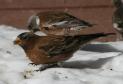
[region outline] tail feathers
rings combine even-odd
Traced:
[[[112,35],[115,35],[115,33],[98,33],[94,34],[90,34],[90,36],[94,37],[92,36],[96,37],[94,36],[100,37]]]
[[[90,27],[92,27],[98,24],[95,23],[89,23],[88,26]]]
[[[97,24],[93,24],[82,20],[79,20],[83,23],[81,24],[89,27],[92,27]]]
[[[88,24],[88,27],[92,27],[98,24]]]
[[[103,37],[111,35],[115,35],[115,33],[98,33],[94,34],[82,35],[81,35],[69,38],[66,39],[65,42],[64,46],[61,47],[65,48],[66,52],[72,51],[76,51],[77,50],[83,45],[84,45],[89,42],[100,37]],[[64,50],[64,52],[65,52],[65,51]]]
[[[81,41],[79,42],[85,43],[90,41],[101,37],[105,37],[111,35],[115,35],[115,33],[96,33],[94,34],[82,35],[76,37],[76,38],[79,37],[77,38]]]
[[[79,36],[85,37],[83,36],[88,37],[98,37],[111,35],[115,35],[115,33],[97,33],[93,34],[81,35]]]

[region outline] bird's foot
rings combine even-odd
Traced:
[[[39,70],[42,65],[37,65],[33,63],[29,63],[27,67],[24,71],[23,73],[24,77],[25,78],[29,78],[33,76],[36,70]]]
[[[35,75],[36,72],[40,72],[47,69],[48,68],[58,67],[62,67],[62,62],[59,62],[59,63],[45,64],[41,64],[37,65],[33,63],[30,63],[26,69],[25,69],[23,74],[25,78],[29,78]]]

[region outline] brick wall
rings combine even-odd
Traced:
[[[79,18],[86,20],[95,24],[97,24],[94,28],[96,29],[92,30],[89,30],[89,32],[115,32],[115,31],[112,26],[112,16],[114,8],[112,4],[112,0],[0,0],[0,24],[4,24],[17,27],[20,28],[26,28],[26,24],[29,17],[30,16],[35,13],[40,11],[57,10],[63,11],[67,9],[67,12]],[[107,39],[104,40],[114,40],[115,38],[116,37],[111,37]]]

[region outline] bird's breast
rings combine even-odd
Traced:
[[[33,51],[29,51],[27,54],[27,56],[33,63],[38,64],[46,64],[59,62],[67,60],[73,56],[73,53],[69,53],[61,54],[54,56],[48,56],[45,52],[41,51],[37,51],[31,50]]]

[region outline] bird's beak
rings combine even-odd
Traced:
[[[21,43],[21,42],[20,38],[17,37],[16,40],[13,41],[14,45],[22,44]]]

